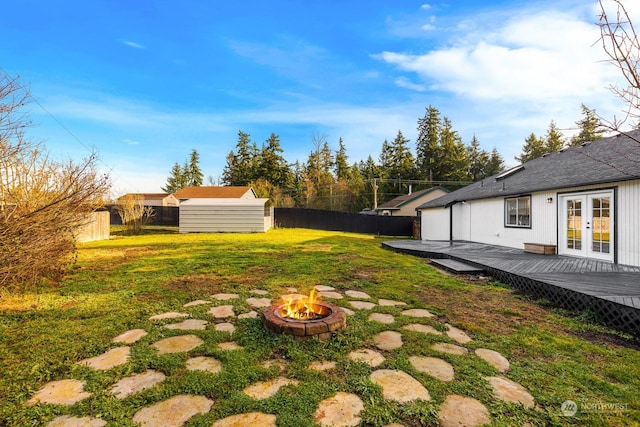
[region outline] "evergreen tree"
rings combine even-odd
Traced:
[[[440,137],[440,158],[437,167],[437,175],[438,180],[451,181],[466,181],[469,168],[469,160],[467,154],[467,150],[462,140],[457,131],[453,130],[452,125],[449,119],[444,117],[442,123]]]
[[[183,169],[180,164],[176,162],[173,167],[167,180],[165,187],[162,187],[162,191],[169,193],[173,193],[187,186],[185,177],[184,176]]]
[[[374,193],[376,190],[374,187],[374,180],[384,177],[381,169],[379,165],[378,166],[370,154],[366,160],[367,161],[360,161],[358,169],[364,182],[364,188],[359,199],[358,204],[363,207],[372,207],[374,200]],[[376,186],[381,183],[378,179]]]
[[[435,180],[434,174],[440,158],[440,133],[441,129],[440,112],[436,108],[429,105],[426,109],[424,117],[419,119],[417,128],[418,134],[416,141],[416,167],[418,176],[423,179]]]
[[[584,118],[576,122],[580,130],[578,134],[573,136],[570,140],[569,145],[572,146],[577,146],[587,142],[594,141],[602,138],[605,131],[600,125],[600,120],[597,116],[594,109],[593,111],[583,104],[581,104],[582,113]]]
[[[485,170],[489,161],[489,155],[486,151],[481,149],[477,138],[474,134],[467,150],[467,155],[469,162],[468,179],[473,182],[477,181],[485,177]]]
[[[187,186],[201,186],[203,183],[204,175],[199,166],[199,155],[197,150],[193,149],[190,156],[189,163],[185,170],[185,174],[186,178]]]
[[[242,186],[247,185],[258,178],[258,172],[260,161],[260,154],[255,143],[250,142],[250,135],[241,131],[238,132],[238,141],[236,145],[236,151],[231,151],[227,157],[227,163],[223,171],[223,180],[228,185]]]
[[[552,120],[546,133],[545,137],[539,138],[533,133],[525,139],[521,155],[514,158],[522,163],[529,161],[547,154],[559,151],[565,147],[565,141],[564,137],[553,120]]]
[[[505,166],[503,158],[494,146],[489,158],[488,162],[484,171],[484,176],[479,179],[482,179],[497,174],[505,170]]]
[[[333,202],[334,177],[331,171],[334,166],[334,161],[332,153],[324,135],[318,136],[314,135],[312,138],[314,149],[310,154],[304,169],[305,185],[305,206],[320,209],[334,209]]]
[[[539,157],[546,153],[545,148],[545,143],[543,139],[539,138],[532,132],[525,140],[520,156],[516,156],[515,159],[522,163],[526,162]]]
[[[347,162],[348,158],[346,154],[346,149],[344,145],[343,139],[340,137],[338,142],[339,146],[335,156],[335,175],[337,180],[347,180],[350,170],[350,168]]]
[[[266,143],[263,147],[261,153],[261,162],[258,168],[258,177],[266,180],[274,186],[282,188],[288,188],[292,183],[293,177],[286,161],[282,155],[283,151],[281,147],[278,135],[272,133]]]
[[[552,120],[546,133],[544,139],[544,148],[546,153],[551,153],[559,151],[565,147],[565,139],[563,135],[553,120]]]

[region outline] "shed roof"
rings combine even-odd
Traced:
[[[448,193],[451,191],[446,188],[441,186],[435,186],[430,188],[421,190],[407,194],[401,195],[378,206],[375,210],[396,209],[400,209],[404,205],[422,197],[431,193],[436,190],[440,190]]]
[[[463,201],[509,196],[589,185],[610,183],[640,179],[640,129],[609,137],[566,149],[537,158],[504,172],[474,183],[421,205],[418,209],[441,207]]]
[[[251,186],[199,186],[197,187],[186,187],[175,192],[174,194],[178,199],[182,200],[194,198],[240,198],[244,196],[249,192],[251,193],[254,198],[256,196]]]
[[[247,199],[237,198],[193,198],[181,202],[181,207],[184,206],[264,206],[270,200],[267,198],[251,198]]]

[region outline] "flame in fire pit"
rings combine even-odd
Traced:
[[[301,297],[287,296],[283,297],[284,303],[279,313],[281,317],[289,319],[304,320],[313,320],[325,317],[329,314],[328,310],[324,306],[316,304],[317,298],[315,289],[313,289],[308,297]]]

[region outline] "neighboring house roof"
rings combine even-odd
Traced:
[[[464,201],[517,195],[589,185],[610,183],[640,179],[640,129],[561,150],[527,162],[509,170],[477,182],[421,205],[418,209],[441,207]]]
[[[255,197],[257,197],[253,189],[249,186],[223,186],[219,187],[213,186],[200,186],[198,187],[186,187],[175,192],[174,194],[178,199],[182,200],[194,198],[240,198],[244,196],[249,192]]]
[[[167,193],[127,193],[127,194],[118,198],[119,199],[131,195],[136,196],[140,196],[145,200],[161,200],[169,196],[171,194]]]
[[[441,186],[437,186],[426,189],[417,191],[410,194],[405,194],[397,197],[378,206],[375,210],[396,210],[400,209],[404,205],[429,194],[434,191],[439,190],[449,193],[449,190]]]

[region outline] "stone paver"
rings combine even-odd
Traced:
[[[480,348],[475,350],[475,354],[477,355],[491,365],[497,370],[501,373],[506,373],[510,368],[510,364],[508,360],[498,352],[492,350]]]
[[[134,329],[125,332],[121,334],[114,338],[113,338],[112,342],[117,343],[132,344],[136,342],[148,334],[144,329]]]
[[[220,323],[215,325],[215,330],[221,332],[225,332],[232,333],[235,331],[235,327],[232,323],[224,322],[225,323]]]
[[[326,285],[318,285],[314,286],[314,288],[316,291],[317,292],[330,292],[335,291],[337,290],[333,287]]]
[[[75,417],[67,415],[57,417],[47,424],[47,427],[101,427],[106,426],[107,422],[98,418],[86,417]]]
[[[187,308],[189,307],[201,305],[210,304],[210,301],[204,300],[194,300],[183,305],[183,307]]]
[[[347,314],[347,315],[351,316],[355,314],[356,313],[352,310],[344,307],[340,307],[338,308]]]
[[[349,297],[359,299],[368,299],[372,298],[366,293],[361,291],[350,290],[348,290],[344,293]]]
[[[318,293],[318,294],[321,298],[336,299],[342,299],[343,295],[338,292],[332,291],[323,291]]]
[[[266,369],[269,369],[274,366],[277,366],[280,372],[284,372],[286,369],[286,365],[287,365],[285,361],[281,359],[274,359],[266,361],[261,365]]]
[[[47,404],[72,405],[92,395],[90,393],[84,391],[85,382],[72,379],[64,379],[66,380],[53,381],[46,384],[31,397],[26,403],[28,405],[34,405],[38,403]]]
[[[234,299],[238,299],[240,296],[239,294],[231,293],[221,293],[213,295],[212,294],[212,298],[218,301],[225,301]]]
[[[154,370],[147,370],[147,371],[121,379],[110,388],[110,392],[114,394],[119,399],[123,399],[129,396],[151,387],[165,380],[166,376],[162,373]]]
[[[279,377],[271,380],[259,382],[246,387],[243,391],[248,396],[257,400],[262,400],[270,397],[276,394],[282,387],[291,385],[292,386],[298,386],[299,381],[283,377]]]
[[[217,347],[222,350],[229,351],[240,350],[244,348],[235,342],[222,342],[224,343],[219,343]]]
[[[225,305],[221,306],[212,307],[209,311],[209,315],[210,314],[216,319],[223,319],[235,317],[235,313],[232,305]]]
[[[314,361],[310,363],[309,368],[310,370],[319,371],[327,371],[335,368],[336,366],[336,362],[330,361]]]
[[[384,299],[380,299],[379,298],[378,303],[380,306],[405,306],[408,305],[404,302],[392,300]]]
[[[417,370],[425,373],[441,381],[448,382],[452,381],[454,378],[454,369],[452,365],[441,359],[432,357],[410,356],[409,360],[412,366]]]
[[[197,357],[191,358],[186,361],[186,370],[193,370],[206,371],[212,373],[219,373],[222,369],[222,365],[220,361],[214,358],[210,357],[199,356]]]
[[[180,323],[170,324],[164,325],[164,328],[170,329],[185,330],[205,330],[208,322],[204,320],[194,319],[188,319]]]
[[[516,403],[520,403],[528,408],[534,408],[534,398],[522,385],[503,377],[486,377],[486,379],[492,387],[495,397],[501,400]]]
[[[373,313],[369,315],[368,319],[369,321],[373,321],[385,324],[391,324],[395,322],[395,320],[394,316],[390,314],[380,313]]]
[[[130,355],[130,347],[126,346],[122,347],[118,347],[110,350],[101,355],[82,360],[77,364],[99,370],[107,370],[120,365],[127,363]]]
[[[372,367],[376,367],[382,364],[385,360],[384,356],[374,350],[368,349],[364,349],[358,350],[352,352],[348,354],[349,359],[356,361],[363,362]]]
[[[429,325],[421,324],[409,324],[404,326],[403,325],[403,329],[411,331],[418,332],[426,334],[442,335],[442,332],[441,332],[437,330],[433,327]]]
[[[491,423],[490,415],[486,407],[480,402],[475,399],[458,395],[449,395],[441,405],[439,409],[438,418],[439,425],[442,427],[473,427],[485,425]]]
[[[315,422],[322,426],[341,427],[357,426],[361,423],[360,413],[364,410],[364,405],[361,399],[357,395],[342,392],[338,392],[337,394],[320,402],[315,414]]]
[[[449,324],[445,325],[449,328],[446,332],[447,336],[448,336],[460,344],[465,344],[471,341],[472,339],[463,331]]]
[[[248,304],[251,309],[257,310],[261,308],[266,308],[272,305],[270,298],[257,298],[251,297],[246,299],[246,303]]]
[[[153,343],[152,346],[157,349],[159,355],[183,352],[187,352],[203,344],[205,342],[195,335],[180,335],[177,336],[166,338]]]
[[[213,423],[212,427],[276,427],[276,422],[277,418],[275,415],[256,412],[249,413],[233,415],[217,421]]]
[[[148,319],[151,320],[157,320],[172,319],[184,317],[189,317],[189,314],[185,313],[175,312],[166,312],[168,313],[164,313],[157,315],[152,316]]]
[[[254,310],[238,315],[238,319],[251,319],[256,318],[258,317],[258,313],[255,311]]]
[[[371,381],[381,386],[383,390],[383,397],[387,400],[395,401],[401,403],[405,403],[416,400],[430,400],[430,395],[427,389],[413,377],[403,371],[382,369],[373,372],[370,376]]]
[[[454,344],[446,343],[436,343],[431,346],[431,348],[437,351],[449,354],[456,355],[463,355],[468,353],[468,350],[465,348]]]
[[[403,310],[402,315],[419,318],[431,318],[436,316],[431,313],[425,309],[409,309],[404,311]]]
[[[385,331],[380,333],[373,337],[373,340],[376,347],[382,350],[393,350],[398,348],[402,346],[402,337],[400,333],[395,331]]]
[[[263,296],[268,294],[269,292],[265,290],[257,289],[255,289],[250,291],[250,293],[257,295],[259,295]]]
[[[178,395],[169,399],[141,409],[133,416],[133,421],[140,424],[144,427],[180,427],[196,414],[203,414],[208,413],[214,402],[203,396],[195,395]]]
[[[368,310],[373,308],[377,305],[373,303],[365,301],[349,301],[350,305],[354,308],[360,310]]]

